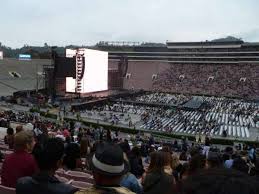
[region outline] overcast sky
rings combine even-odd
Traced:
[[[201,41],[214,39],[230,35],[241,37],[246,41],[259,41],[259,0],[2,0],[0,4],[0,42],[11,47],[20,47],[25,44],[34,45],[42,45],[46,42],[50,45],[57,45],[62,46],[70,44],[85,45],[91,45],[101,40],[116,41],[165,42],[166,40],[175,41]]]

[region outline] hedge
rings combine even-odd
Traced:
[[[39,108],[34,108],[36,107],[32,108],[29,110],[31,113],[35,113],[36,112],[40,114],[40,115],[44,117],[53,119],[57,119],[57,115],[42,111],[41,112]]]
[[[106,124],[97,123],[88,121],[79,121],[81,122],[85,125],[87,126],[91,126],[90,125],[95,128],[97,128],[101,126],[105,128],[108,128],[113,131],[119,131],[131,134],[137,134],[138,132],[138,130],[136,130],[129,128],[112,125]],[[65,117],[64,120],[67,121],[77,121],[79,120]]]

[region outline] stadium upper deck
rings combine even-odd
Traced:
[[[128,45],[122,44],[111,44],[107,43],[98,45],[98,49],[109,51],[109,67],[120,70],[122,69],[121,77],[123,77],[123,89],[141,89],[149,91],[156,90],[177,93],[199,94],[248,98],[258,99],[259,95],[259,43],[246,43],[242,41],[212,42],[168,42],[165,44],[134,44]]]
[[[156,61],[174,63],[227,63],[231,64],[242,63],[259,63],[259,43],[245,43],[242,41],[235,41],[231,42],[167,42],[166,45],[151,46],[133,45],[128,46],[105,44],[99,44],[98,47],[100,49],[109,51],[109,59],[112,60],[119,61],[122,56],[127,57],[129,61]]]

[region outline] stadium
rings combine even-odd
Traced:
[[[65,0],[60,1],[46,0],[42,1],[28,0],[1,1],[0,60],[0,194],[259,194],[259,21],[259,0],[161,0],[116,0],[77,1]]]
[[[42,135],[46,134],[50,137],[58,137],[69,145],[69,141],[81,142],[84,138],[93,143],[101,141],[105,138],[109,141],[118,142],[123,150],[126,143],[132,150],[141,148],[141,155],[140,159],[144,166],[139,169],[135,168],[131,171],[137,180],[145,180],[142,176],[144,171],[148,172],[148,159],[146,152],[151,154],[153,149],[158,150],[172,149],[183,164],[188,163],[187,152],[191,154],[191,149],[202,149],[202,154],[206,156],[208,161],[216,159],[208,154],[235,147],[236,150],[251,149],[259,145],[259,43],[249,43],[238,40],[233,41],[177,42],[167,42],[163,44],[128,42],[100,42],[94,46],[81,48],[67,48],[58,53],[52,47],[46,59],[34,58],[27,54],[22,54],[17,59],[4,57],[0,60],[1,124],[1,136],[6,139],[0,146],[4,156],[14,152],[5,135],[5,131],[23,128],[23,132],[32,130],[37,141],[42,141]],[[66,155],[64,161],[65,167],[56,171],[55,177],[60,181],[79,189],[90,188],[95,182],[88,162],[81,154],[80,163],[83,170],[75,171],[75,164],[71,165]],[[0,191],[15,192],[13,183],[9,183],[2,178],[2,183],[5,187],[0,186]],[[78,152],[78,148],[73,148],[72,143],[70,152],[72,159],[74,154]],[[7,176],[3,166],[2,177]],[[190,172],[189,166],[187,171],[183,170],[178,173]],[[174,175],[176,181],[181,175]],[[47,156],[48,152],[43,152],[42,156]],[[129,154],[130,163],[134,161]],[[44,160],[35,153],[39,160]]]
[[[192,138],[194,136],[210,135],[214,138],[221,138],[235,140],[247,140],[256,141],[259,136],[258,130],[259,126],[258,120],[259,78],[259,43],[246,43],[240,40],[232,41],[181,42],[166,42],[166,44],[160,44],[129,42],[100,42],[90,49],[108,52],[108,87],[106,91],[96,91],[81,95],[82,99],[89,97],[102,97],[100,101],[78,103],[75,99],[68,108],[81,111],[82,118],[87,119],[100,120],[109,124],[114,122],[114,118],[118,119],[116,123],[127,128],[129,120],[132,128],[148,132],[158,132],[166,134],[175,134]],[[55,56],[55,60],[45,59],[34,59],[27,61],[16,59],[6,59],[0,60],[1,66],[1,89],[2,95],[10,95],[21,90],[30,91],[48,88],[47,92],[51,95],[55,92],[59,99],[71,98],[76,97],[66,91],[66,77],[75,77],[76,71],[75,57],[65,58],[63,52],[63,56]],[[89,117],[83,113],[97,107],[103,110],[98,114],[114,114],[108,121],[105,116],[93,115]],[[112,104],[109,108],[116,111],[107,111],[103,101]],[[128,118],[122,117],[118,120],[119,114],[123,114],[129,112]],[[136,107],[142,111],[136,111]],[[18,76],[11,74],[15,72]]]

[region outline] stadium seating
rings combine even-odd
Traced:
[[[75,188],[82,189],[92,186],[93,184],[85,182],[79,181],[73,181],[72,180],[71,185],[75,187]]]
[[[126,98],[123,103],[118,102],[98,108],[97,115],[99,119],[111,122],[113,121],[115,116],[118,120],[118,124],[122,124],[127,125],[127,121],[132,118],[127,114],[138,115],[134,121],[134,124],[139,123],[138,127],[145,130],[150,130],[171,133],[177,133],[194,135],[201,134],[208,134],[212,136],[220,136],[221,138],[226,131],[227,137],[246,139],[251,137],[250,132],[250,127],[256,127],[254,119],[257,114],[257,111],[259,107],[257,104],[250,102],[246,102],[236,99],[232,99],[221,97],[187,96],[162,93],[153,93],[136,96],[138,97]],[[195,108],[189,108],[182,105],[183,103],[192,101],[192,99],[199,99],[200,105]],[[96,116],[94,108],[93,110],[84,111],[83,115],[88,118],[90,117],[94,119]],[[163,108],[159,106],[145,106],[148,104],[159,104],[168,105]],[[134,101],[144,103],[143,105],[131,103]],[[180,107],[180,110],[176,108],[171,108],[172,104],[174,106]],[[126,103],[128,99],[130,103]],[[136,119],[140,117],[140,120]]]
[[[231,113],[231,109],[233,106],[241,108],[248,108],[251,104],[240,102],[242,103],[231,103],[226,106],[223,103],[223,99],[218,99],[218,101],[215,106],[215,107],[210,110],[205,116],[205,120],[208,122],[215,121],[221,127],[215,127],[208,131],[203,128],[201,134],[209,133],[210,135],[215,136],[213,135],[222,136],[225,129],[229,137],[233,137],[244,138],[249,138],[250,136],[249,130],[249,126],[254,127],[256,126],[252,118],[256,114],[255,111],[252,115],[246,116],[248,115],[242,115],[236,116],[235,112]],[[142,125],[141,128],[146,129],[161,131],[168,132],[177,132],[191,134],[195,134],[199,132],[198,127],[193,127],[198,125],[199,120],[201,116],[201,113],[194,111],[181,111],[184,117],[188,118],[188,125],[184,129],[184,120],[179,119],[179,115],[175,114],[169,118],[161,118],[157,117],[156,120],[152,119]],[[212,99],[207,98],[208,101]]]
[[[207,64],[200,65],[198,64],[172,64],[167,69],[159,72],[158,77],[153,83],[152,90],[157,90],[167,92],[181,93],[188,94],[200,94],[221,96],[240,97],[244,97],[255,98],[259,96],[259,85],[258,78],[257,74],[259,66],[257,65],[246,65],[242,64],[236,65],[221,64],[223,65]],[[137,78],[133,79],[133,76],[138,77],[133,73],[133,75],[130,81],[131,85],[139,85]],[[150,75],[156,71],[154,67],[151,71],[148,67],[145,71],[150,71]],[[150,90],[150,86],[146,90]]]
[[[56,175],[54,176],[61,182],[65,183],[69,183],[69,179],[67,179],[67,178]]]
[[[65,181],[68,180],[78,181],[90,183],[92,184],[93,182],[93,178],[91,174],[86,173],[78,171],[67,171],[67,172],[62,170],[58,170],[56,173],[58,178],[59,177],[60,179],[66,178],[64,179]],[[62,178],[60,178],[61,176]]]
[[[15,188],[11,188],[0,185],[0,193],[3,194],[15,194],[16,193]]]
[[[6,59],[0,60],[0,87],[1,95],[3,96],[8,95],[12,95],[14,91],[15,92],[21,90],[31,90],[36,88],[37,80],[36,78],[38,78],[38,87],[39,89],[43,88],[43,73],[42,75],[43,69],[43,65],[46,65],[50,64],[50,60],[44,60],[34,59],[30,61],[20,61],[16,59],[12,59],[4,58]],[[17,72],[17,74],[21,76],[20,77],[16,77],[12,76],[11,72]]]
[[[175,106],[179,105],[185,102],[190,99],[189,97],[182,95],[176,95],[165,93],[159,93],[155,92],[157,93],[146,94],[148,95],[143,95],[139,97],[135,97],[137,98],[135,100],[139,102],[144,102],[158,104],[163,104]]]

